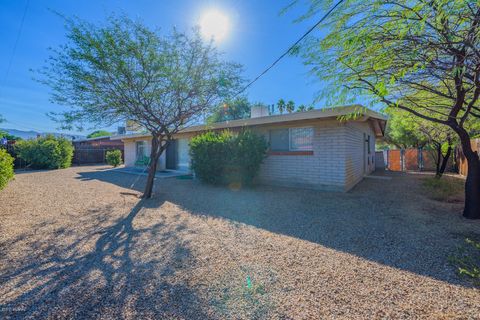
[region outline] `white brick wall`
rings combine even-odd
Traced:
[[[349,122],[346,126],[346,153],[345,168],[346,172],[345,189],[348,190],[350,189],[363,179],[364,175],[373,172],[375,168],[374,160],[375,156],[375,134],[368,122]],[[370,155],[367,154],[365,139],[370,135]]]
[[[345,173],[344,165],[345,153],[345,136],[346,132],[343,124],[336,121],[327,121],[318,121],[313,125],[314,129],[313,155],[271,155],[267,157],[261,167],[258,178],[259,182],[267,184],[309,188],[323,190],[329,190],[340,191],[344,189]]]
[[[132,139],[124,140],[125,166],[130,167],[135,166],[136,158],[136,141],[145,141],[145,154],[149,157],[151,150],[151,139],[146,138],[144,139]],[[165,151],[159,158],[158,166],[157,164],[157,170],[164,170],[166,166],[166,160]]]

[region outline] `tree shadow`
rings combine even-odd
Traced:
[[[133,222],[146,208],[158,208],[163,203],[153,200],[140,200],[128,214],[107,227],[99,227],[94,231],[79,238],[63,247],[55,243],[54,238],[60,236],[68,236],[68,230],[60,230],[32,246],[36,246],[28,257],[0,276],[0,284],[10,288],[22,289],[20,295],[1,298],[5,302],[0,305],[0,319],[46,318],[95,318],[100,316],[113,319],[134,318],[211,318],[204,310],[204,304],[193,289],[173,276],[175,272],[184,268],[192,268],[194,264],[187,241],[178,241],[177,232],[169,229],[161,219],[156,220],[146,226],[138,226]],[[106,207],[91,212],[90,219],[96,219],[99,226],[103,215],[108,215],[110,208]],[[149,246],[150,250],[145,251],[145,243],[149,238],[152,242]],[[11,241],[19,241],[29,235],[22,235]],[[2,247],[10,244],[1,242]]]
[[[366,179],[348,193],[337,193],[270,187],[258,187],[250,189],[232,190],[225,187],[215,187],[202,184],[194,180],[162,179],[156,181],[157,198],[173,203],[197,215],[214,217],[239,222],[276,233],[308,241],[388,266],[469,288],[470,284],[456,276],[455,271],[448,263],[448,258],[458,245],[462,244],[466,234],[478,233],[479,223],[463,220],[458,205],[440,204],[422,197],[418,181],[419,177],[404,175],[392,175],[392,180]],[[79,179],[94,179],[118,185],[125,188],[130,188],[132,177],[120,173],[102,172],[81,172]],[[145,183],[142,176],[134,188],[140,191]]]

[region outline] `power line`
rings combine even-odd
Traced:
[[[27,0],[26,3],[21,20],[20,27],[17,33],[17,36],[14,43],[13,51],[8,64],[6,73],[3,82],[5,82],[9,74],[13,61],[16,51],[20,37],[22,32],[25,19],[29,4],[30,0]]]
[[[306,32],[292,45],[278,58],[269,66],[243,88],[237,93],[232,97],[235,97],[242,93],[269,71],[271,69],[282,59],[294,49],[300,42],[318,26],[345,0],[339,0],[324,16]]]

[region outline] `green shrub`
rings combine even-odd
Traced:
[[[190,151],[192,162],[192,168],[198,178],[205,182],[213,184],[233,184],[239,186],[252,184],[255,177],[265,156],[267,148],[267,144],[264,138],[249,131],[244,131],[236,135],[228,131],[224,131],[220,133],[208,132],[193,138],[190,143]]]
[[[0,189],[1,191],[14,176],[14,169],[13,165],[14,159],[5,149],[0,149]]]
[[[472,239],[468,238],[465,239],[466,245],[458,248],[458,252],[452,256],[449,257],[450,262],[457,268],[457,271],[460,276],[464,276],[468,278],[476,285],[480,285],[480,241],[476,241]]]
[[[26,161],[32,168],[39,169],[53,169],[66,168],[70,166],[73,155],[73,147],[71,143],[68,139],[60,137],[58,138],[51,135],[34,139],[20,141],[15,145],[15,149],[19,157]]]
[[[116,149],[117,150],[110,150],[106,152],[106,160],[107,164],[111,165],[114,167],[116,167],[122,164],[122,153],[120,150]]]

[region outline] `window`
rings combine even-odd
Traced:
[[[270,147],[272,151],[289,151],[289,129],[276,129],[270,131]]]
[[[270,131],[270,147],[272,151],[313,151],[313,127],[303,127],[301,128],[295,128],[275,129]]]
[[[143,159],[145,156],[145,145],[146,145],[145,141],[137,141],[136,144],[136,159],[139,160]]]
[[[306,127],[304,128],[290,128],[290,151],[309,151],[313,150],[313,127]]]

